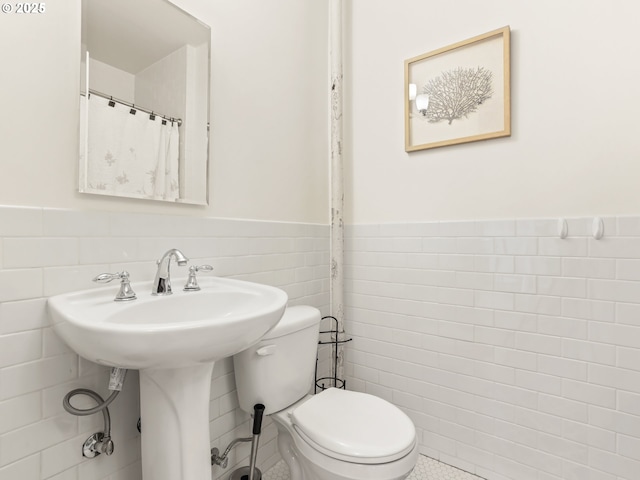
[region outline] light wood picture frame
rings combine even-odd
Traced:
[[[405,150],[409,152],[506,136],[511,136],[510,75],[510,27],[508,26],[405,60]]]

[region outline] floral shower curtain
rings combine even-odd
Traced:
[[[81,96],[83,102],[88,101],[88,123],[81,122],[88,127],[88,143],[85,153],[87,159],[80,159],[86,163],[86,186],[93,191],[101,193],[171,201],[179,199],[179,132],[177,122],[165,121],[158,115],[152,121],[149,114],[139,111],[135,115],[130,113],[131,107],[115,102],[115,106],[109,106],[109,100],[95,95],[90,95],[88,100]],[[83,104],[82,112],[87,111]]]

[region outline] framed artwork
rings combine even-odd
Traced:
[[[510,100],[510,26],[502,28],[405,60],[405,150],[409,152],[511,135]]]

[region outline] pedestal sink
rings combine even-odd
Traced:
[[[173,296],[151,296],[151,282],[132,284],[139,297],[136,301],[113,302],[117,287],[106,287],[49,297],[48,310],[57,334],[79,355],[98,364],[140,370],[140,394],[142,426],[142,463],[144,480],[211,480],[209,410],[211,375],[215,361],[241,351],[258,342],[281,318],[287,301],[286,293],[277,288],[249,282],[215,277],[199,278],[201,291],[185,292],[175,288]],[[174,285],[180,285],[180,279],[174,279]]]

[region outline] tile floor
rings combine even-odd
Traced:
[[[481,478],[422,455],[420,455],[415,468],[407,480],[479,480]],[[289,472],[285,463],[281,460],[263,475],[263,480],[289,480]]]

